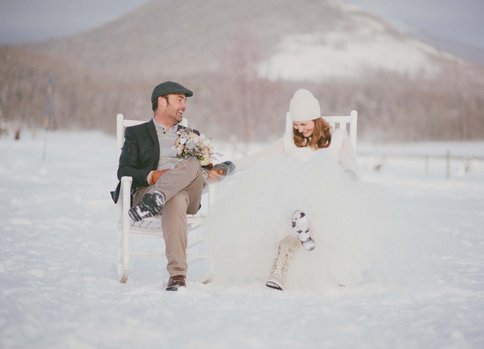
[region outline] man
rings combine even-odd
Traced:
[[[177,138],[177,132],[185,127],[178,125],[182,120],[186,107],[187,98],[193,95],[192,91],[175,82],[168,81],[155,86],[151,98],[153,113],[153,118],[148,122],[135,126],[126,128],[125,139],[120,159],[117,174],[119,180],[124,176],[131,176],[133,180],[133,206],[129,211],[130,217],[135,221],[161,214],[162,227],[166,248],[166,254],[168,262],[167,269],[170,277],[166,289],[170,291],[176,291],[181,287],[185,287],[187,267],[186,257],[187,239],[187,229],[186,214],[194,214],[199,211],[204,180],[201,169],[200,163],[196,158],[191,157],[181,160],[177,157],[177,151],[174,145]],[[216,170],[210,170],[207,178],[212,181],[217,181],[220,175]],[[119,195],[119,184],[114,196],[116,202]],[[198,134],[196,130],[192,131]]]

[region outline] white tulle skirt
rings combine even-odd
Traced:
[[[291,216],[295,210],[303,210],[309,218],[312,236],[316,243],[316,249],[308,252],[300,246],[289,261],[286,283],[287,289],[320,289],[353,285],[384,280],[386,276],[385,243],[392,217],[383,200],[373,186],[352,181],[328,153],[318,151],[310,160],[305,162],[281,156],[274,156],[254,164],[249,169],[238,172],[220,183],[216,190],[216,201],[210,212],[208,222],[210,252],[213,265],[213,282],[218,284],[235,285],[258,283],[264,284],[270,274],[279,241],[290,234],[295,234],[291,228]]]

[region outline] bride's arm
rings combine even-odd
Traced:
[[[272,155],[282,155],[284,152],[283,138],[280,138],[275,142],[270,145],[259,151],[241,158],[235,160],[236,170],[244,170],[252,164],[257,161],[265,158]]]

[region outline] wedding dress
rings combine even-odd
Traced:
[[[309,148],[297,148],[290,137],[285,136],[265,151],[236,163],[238,171],[218,185],[215,204],[210,210],[208,221],[210,255],[213,265],[213,283],[233,286],[257,283],[263,285],[269,275],[279,241],[291,234],[291,217],[295,210],[305,211],[309,219],[312,237],[316,243],[316,248],[311,252],[299,247],[291,259],[287,274],[286,289],[319,289],[357,285],[376,281],[385,277],[383,254],[385,236],[388,232],[389,215],[373,187],[353,180],[348,174],[356,171],[350,159],[354,159],[345,130],[335,130],[330,147],[315,151]]]

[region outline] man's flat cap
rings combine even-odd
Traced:
[[[154,88],[151,99],[152,103],[156,102],[158,97],[163,96],[170,94],[183,94],[187,97],[189,97],[193,96],[193,92],[192,91],[177,83],[172,81],[167,81],[162,83],[161,83]]]

